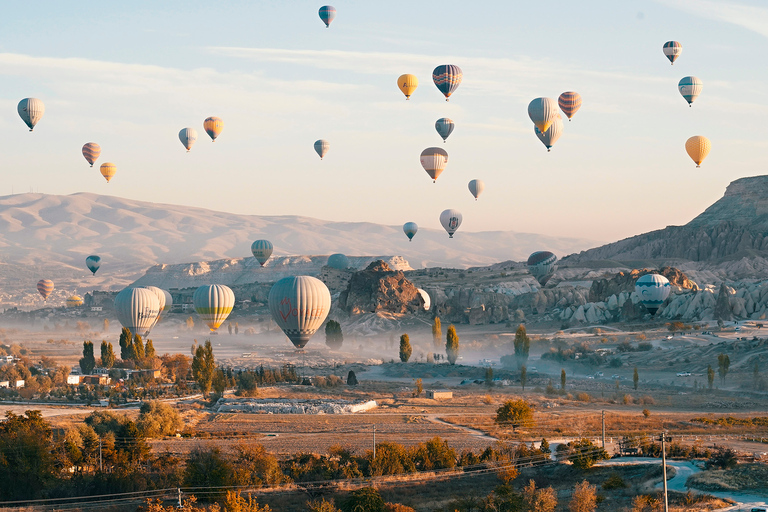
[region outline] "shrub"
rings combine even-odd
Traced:
[[[142,404],[138,420],[137,425],[142,434],[147,437],[154,437],[174,434],[178,431],[182,430],[184,425],[178,412],[175,408],[166,403],[158,401],[147,401]]]
[[[508,400],[497,409],[496,414],[495,423],[503,425],[509,425],[513,427],[524,426],[531,426],[534,424],[533,415],[533,408],[527,401],[520,399],[516,400]]]
[[[341,502],[341,508],[342,512],[356,512],[360,511],[371,512],[386,512],[384,500],[376,489],[372,487],[365,487],[351,492],[349,496]]]
[[[626,488],[627,484],[619,474],[613,474],[604,481],[602,485],[602,489],[607,490]]]
[[[643,414],[645,418],[647,418],[651,415],[650,411],[646,408],[645,407],[642,411],[642,415]]]
[[[585,402],[590,402],[591,398],[589,394],[585,392],[582,392],[577,395],[577,397],[578,401]]]
[[[633,403],[633,399],[631,395],[627,394],[626,393],[623,397],[623,402],[626,406],[626,404],[631,404]]]

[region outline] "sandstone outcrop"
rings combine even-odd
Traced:
[[[674,289],[681,290],[698,290],[697,284],[689,279],[685,274],[676,268],[672,267],[663,267],[660,270],[646,269],[639,270],[635,269],[630,272],[620,272],[612,276],[594,280],[589,292],[589,302],[597,302],[607,300],[610,296],[619,294],[623,292],[630,293],[634,291],[637,279],[644,275],[651,273],[657,273],[667,278]]]
[[[347,288],[340,293],[338,301],[339,308],[350,314],[374,313],[383,312],[399,314],[410,313],[417,313],[423,310],[424,302],[415,285],[407,279],[402,271],[393,271],[386,262],[379,260],[371,263],[366,269],[354,273],[350,276]]]

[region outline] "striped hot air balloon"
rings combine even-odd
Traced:
[[[271,289],[268,298],[268,307],[273,319],[281,328],[297,349],[302,349],[326,319],[331,307],[331,296],[327,287],[321,280],[308,276],[297,276],[280,279]]]
[[[82,153],[87,162],[88,162],[92,168],[94,164],[99,157],[101,153],[101,149],[99,144],[92,142],[90,142],[85,144],[82,148]]]
[[[22,119],[32,132],[34,128],[43,116],[45,111],[45,107],[42,101],[36,98],[25,98],[20,101],[17,107],[17,111]]]
[[[109,183],[116,173],[116,165],[111,162],[106,162],[100,165],[100,171],[102,175],[106,180]]]
[[[546,284],[554,274],[557,268],[556,264],[557,258],[551,251],[538,251],[531,254],[528,259],[527,262],[528,269],[532,276],[538,281],[541,286],[545,286]]]
[[[664,55],[668,58],[672,66],[676,59],[681,55],[682,51],[682,46],[680,42],[674,41],[667,41],[663,46],[663,51]]]
[[[262,267],[270,257],[273,251],[273,245],[270,241],[266,240],[257,240],[252,243],[251,247],[251,251],[253,255],[257,260]]]
[[[529,103],[528,112],[530,118],[538,129],[542,132],[546,132],[550,125],[556,120],[558,113],[558,107],[557,102],[553,99],[544,97],[540,97],[533,100]]]
[[[686,142],[685,147],[688,154],[696,164],[697,169],[709,153],[711,148],[711,144],[708,138],[703,136],[692,136]]]
[[[118,319],[122,326],[128,328],[133,334],[137,334],[145,337],[154,324],[160,311],[158,299],[156,295],[151,291],[145,288],[125,288],[115,296],[115,312]]]
[[[485,186],[483,181],[478,179],[472,179],[468,184],[468,188],[471,193],[477,201],[479,196],[483,191]]]
[[[582,99],[579,93],[571,91],[568,91],[561,94],[558,99],[558,104],[560,108],[570,121],[571,119],[580,108],[582,103]]]
[[[235,298],[234,294],[230,288],[224,285],[205,285],[198,288],[193,295],[193,303],[196,311],[208,326],[211,332],[215,332],[231,313],[235,303]]]
[[[415,75],[411,74],[402,74],[398,79],[398,86],[401,91],[406,97],[407,101],[419,85],[418,79]]]
[[[635,291],[643,304],[650,313],[654,315],[669,295],[671,290],[671,285],[667,278],[658,274],[645,274],[636,281]]]
[[[437,120],[435,124],[435,128],[439,135],[443,138],[444,143],[450,135],[454,129],[455,125],[453,121],[449,118],[444,117]]]
[[[322,6],[319,10],[319,15],[320,19],[324,22],[327,28],[329,28],[330,23],[335,19],[336,15],[336,10],[333,6],[328,5]]]
[[[47,279],[41,279],[37,284],[37,289],[40,294],[43,298],[43,299],[47,301],[47,299],[50,295],[54,289],[54,281]]]
[[[217,117],[212,116],[204,119],[204,129],[209,136],[212,140],[214,143],[216,139],[219,136],[223,129],[223,121]]]
[[[442,92],[448,101],[453,92],[457,89],[461,82],[463,77],[462,71],[458,66],[452,65],[439,65],[433,71],[433,80],[438,89]]]
[[[449,238],[453,238],[453,234],[457,231],[461,224],[463,219],[462,214],[458,211],[454,209],[447,209],[442,212],[440,216],[440,220],[441,224],[447,232],[449,234]]]
[[[418,225],[414,222],[406,222],[403,226],[403,230],[406,235],[411,242],[414,237],[418,230]]]
[[[558,114],[556,119],[545,132],[541,132],[535,125],[534,130],[536,135],[539,139],[546,147],[549,153],[551,148],[561,136],[564,126],[561,116]]]
[[[422,151],[420,158],[421,165],[433,180],[434,183],[435,181],[444,170],[448,162],[448,154],[444,149],[436,147],[431,147]]]
[[[189,152],[197,139],[198,135],[195,129],[190,127],[187,127],[182,129],[179,133],[179,138],[181,142],[188,152]]]
[[[84,302],[84,300],[81,296],[77,295],[69,296],[66,300],[66,307],[71,308],[83,306]]]
[[[698,77],[692,76],[688,76],[681,79],[678,85],[679,92],[689,104],[691,106],[703,89],[703,82]]]
[[[94,275],[100,267],[101,261],[101,257],[96,255],[91,255],[86,258],[85,262],[87,267],[92,273]]]
[[[317,153],[320,157],[321,161],[328,152],[330,148],[330,143],[323,139],[319,139],[314,144],[314,148]]]

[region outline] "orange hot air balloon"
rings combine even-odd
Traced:
[[[111,162],[104,162],[100,167],[100,171],[102,175],[108,183],[116,173],[116,165]]]
[[[223,129],[223,121],[217,117],[212,116],[204,119],[204,129],[211,138],[213,143],[216,139],[220,134]]]
[[[709,139],[703,136],[693,136],[686,141],[685,147],[688,154],[693,161],[697,164],[697,168],[699,168],[701,164],[710,152],[711,146]]]

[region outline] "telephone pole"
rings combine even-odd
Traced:
[[[376,427],[377,426],[373,425],[373,460],[375,460],[376,454],[376,441],[375,437],[376,433]]]
[[[602,427],[602,448],[605,449],[605,413],[604,409],[601,413]]]
[[[661,443],[662,463],[663,484],[664,498],[664,512],[668,512],[668,492],[667,485],[666,466],[665,443],[671,441],[671,437],[666,435],[666,433],[662,433],[659,438]]]
[[[103,472],[103,468],[102,449],[102,440],[103,439],[99,438],[99,460],[100,472]]]

